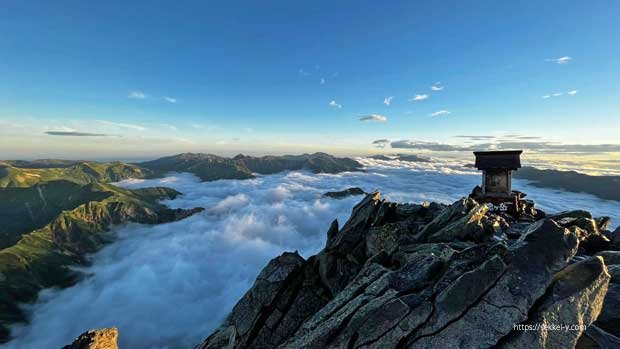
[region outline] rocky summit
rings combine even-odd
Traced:
[[[221,326],[196,348],[578,348],[618,348],[620,332],[620,230],[609,232],[609,218],[594,218],[586,211],[572,211],[550,216],[533,208],[517,216],[496,212],[470,198],[464,198],[448,206],[436,203],[402,204],[386,201],[376,192],[368,195],[354,207],[350,218],[341,228],[335,220],[327,232],[327,244],[320,253],[305,259],[295,252],[286,252],[270,261]]]

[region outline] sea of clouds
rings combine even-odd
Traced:
[[[190,348],[199,343],[220,324],[236,302],[252,284],[257,274],[269,260],[285,251],[299,251],[305,258],[317,252],[324,246],[327,229],[333,219],[338,219],[342,227],[360,196],[340,200],[321,198],[325,192],[357,186],[367,191],[380,190],[386,199],[401,202],[435,201],[449,203],[469,194],[472,188],[480,182],[480,174],[458,162],[437,160],[430,163],[419,163],[362,159],[366,172],[327,175],[296,171],[258,177],[250,180],[225,180],[201,183],[195,176],[188,174],[172,174],[165,178],[154,180],[129,180],[117,184],[127,188],[166,186],[179,190],[185,195],[163,202],[173,208],[205,207],[206,211],[178,222],[151,226],[131,224],[113,229],[118,239],[92,256],[93,266],[80,269],[88,276],[73,287],[61,290],[44,290],[35,304],[27,306],[33,317],[30,325],[13,327],[14,340],[6,348],[55,348],[67,344],[87,329],[115,326],[120,330],[120,347],[125,348]],[[620,206],[618,202],[602,200],[593,196],[533,187],[523,180],[514,180],[513,187],[524,192],[548,213],[572,209],[586,209],[597,215],[611,216],[616,227],[620,221]]]

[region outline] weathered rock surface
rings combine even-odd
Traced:
[[[116,327],[97,330],[91,330],[84,333],[74,340],[72,344],[64,346],[62,349],[118,349],[117,339],[118,341],[118,331]]]
[[[447,207],[439,204],[399,204],[382,200],[378,192],[366,196],[353,210],[350,218],[340,230],[336,221],[329,227],[326,246],[320,253],[305,260],[296,254],[285,254],[271,261],[260,274],[255,284],[234,308],[228,320],[197,348],[523,348],[567,348],[594,343],[614,343],[616,327],[602,320],[607,313],[612,324],[616,323],[616,303],[607,299],[620,300],[620,296],[615,293],[620,284],[611,284],[607,264],[616,257],[614,252],[603,252],[601,257],[591,257],[598,249],[580,246],[594,236],[601,236],[609,221],[595,218],[585,211],[572,211],[534,221],[530,215],[522,219],[489,212],[487,207],[470,198],[464,198]],[[549,330],[550,325],[591,325],[600,315],[598,328],[583,334],[583,327],[570,332]],[[519,331],[518,325],[546,324],[535,331]]]
[[[579,340],[574,348],[581,349],[615,349],[620,348],[620,338],[606,332],[595,325],[590,325],[585,332],[579,339]]]
[[[609,285],[609,289],[605,297],[603,310],[600,315],[596,323],[598,327],[616,336],[620,336],[620,284],[613,283]]]
[[[502,348],[573,348],[584,330],[578,326],[592,323],[600,313],[603,306],[603,299],[606,293],[610,278],[602,258],[595,257],[569,266],[557,274],[554,282],[547,292],[541,299],[540,304],[534,308],[525,325],[540,326],[532,331],[513,331],[503,343]],[[564,330],[553,328],[558,325],[576,325],[577,327]]]

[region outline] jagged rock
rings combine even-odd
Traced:
[[[366,257],[364,232],[376,218],[379,208],[383,202],[380,199],[380,194],[377,192],[368,195],[359,203],[354,207],[350,218],[324,249],[318,256],[319,271],[322,282],[334,295],[343,289],[349,281],[353,279],[365,262]]]
[[[575,347],[577,349],[615,349],[620,348],[620,338],[606,332],[598,327],[594,325],[589,325],[584,334],[580,337]]]
[[[299,273],[306,261],[297,253],[286,252],[271,260],[258,276],[254,284],[235,306],[223,326],[207,339],[199,348],[240,347],[246,346],[256,339],[261,329],[267,329],[266,322],[270,320],[277,321],[283,316],[278,309],[278,301],[287,290],[292,282],[295,275]],[[280,317],[275,320],[271,317]]]
[[[247,309],[248,300],[241,300],[227,321],[198,348],[443,348],[540,347],[574,346],[581,333],[515,333],[513,326],[530,321],[590,324],[599,313],[610,277],[601,258],[577,254],[579,241],[597,233],[582,223],[591,223],[586,213],[573,213],[565,218],[570,230],[549,219],[542,219],[533,223],[527,218],[495,215],[472,199],[462,199],[447,207],[435,204],[401,205],[381,200],[378,192],[367,196],[353,208],[350,218],[339,231],[335,220],[329,229],[326,246],[320,253],[299,264],[271,294],[275,295],[251,304],[258,309]],[[241,335],[237,324],[229,320],[236,317],[238,323],[249,322],[249,328]]]
[[[620,284],[611,283],[604,301],[603,309],[596,322],[596,325],[606,331],[616,336],[620,336]]]
[[[561,330],[552,327],[562,325],[582,325],[589,326],[599,314],[603,306],[603,300],[607,291],[610,277],[601,257],[595,257],[569,266],[557,274],[554,282],[532,311],[523,326],[532,326],[532,330],[517,329],[507,336],[500,347],[513,349],[526,348],[573,348],[583,332],[581,328]]]
[[[591,219],[593,218],[591,213],[587,211],[583,210],[572,210],[570,211],[566,211],[551,215],[547,215],[547,219],[548,218],[558,221],[564,218],[586,218]]]
[[[582,241],[581,246],[587,254],[592,255],[598,252],[608,250],[612,248],[611,240],[602,234],[590,234],[585,237],[586,238]]]
[[[588,233],[587,235],[599,235],[599,230],[597,222],[593,218],[576,217],[578,218],[572,217],[566,217],[564,218],[555,220],[559,225],[568,228],[573,227],[577,227],[584,230]]]
[[[417,237],[420,241],[437,242],[442,242],[460,240],[465,240],[482,241],[489,237],[493,232],[486,229],[483,223],[483,219],[488,211],[487,205],[481,205],[471,198],[464,198],[441,212],[436,218],[424,227]],[[490,223],[491,227],[494,224]]]
[[[362,188],[356,187],[352,187],[341,191],[327,192],[322,196],[336,199],[340,199],[351,196],[361,195],[365,195],[368,194],[361,189]]]
[[[524,321],[527,317],[528,311],[539,297],[543,295],[547,287],[551,284],[553,275],[564,267],[570,258],[574,256],[577,250],[577,240],[576,236],[547,218],[532,225],[526,234],[520,239],[518,244],[510,249],[506,258],[509,264],[493,283],[487,284],[487,288],[466,307],[464,311],[441,324],[431,321],[417,331],[416,335],[407,341],[409,347],[416,348],[443,347],[474,347],[483,348],[492,346],[511,331],[514,324]],[[555,246],[550,251],[549,246]]]
[[[110,328],[106,328],[98,330],[92,330],[85,332],[75,339],[72,344],[64,346],[62,349],[118,349],[117,339],[118,341],[118,329],[114,327]]]
[[[604,260],[607,265],[611,265],[620,264],[620,251],[603,251],[598,253],[595,255],[603,257]]]

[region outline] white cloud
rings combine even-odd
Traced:
[[[103,120],[96,120],[96,121],[105,125],[117,127],[122,128],[132,129],[134,130],[143,131],[147,129],[143,126],[134,124],[120,123]]]
[[[145,99],[149,96],[143,92],[139,91],[132,91],[128,94],[128,98],[133,99]]]
[[[77,130],[73,128],[65,126],[61,126],[57,128],[55,128],[51,131],[71,132],[76,132]]]
[[[370,115],[360,116],[359,119],[361,121],[384,122],[388,121],[387,120],[387,117],[379,114],[372,114]]]
[[[326,79],[325,78],[321,78],[320,80],[320,84],[323,85],[326,83]]]
[[[178,128],[176,126],[169,124],[167,124],[163,123],[165,124],[160,124],[161,127],[167,128],[174,131],[178,131]]]
[[[562,57],[550,59],[547,59],[547,61],[556,63],[557,64],[566,64],[570,62],[573,58],[569,56],[564,56]]]
[[[300,68],[299,71],[299,75],[304,76],[308,76],[313,75],[309,72],[307,72],[302,68]]]
[[[420,101],[425,100],[429,98],[429,95],[427,94],[416,94],[415,96],[409,99],[409,101]]]
[[[451,112],[446,110],[441,110],[434,112],[429,115],[431,116],[438,116],[451,114]]]
[[[570,90],[565,93],[563,92],[556,92],[551,94],[543,95],[542,98],[545,99],[551,98],[554,97],[558,97],[564,95],[564,94],[569,95],[575,95],[580,91],[576,90]]]
[[[334,108],[341,109],[342,107],[342,105],[337,103],[335,100],[333,100],[328,103],[329,106]]]
[[[440,86],[442,85],[439,82],[435,83],[432,87],[431,85],[431,90],[434,91],[440,91],[444,89],[444,86]]]
[[[391,104],[392,99],[393,101],[394,96],[388,96],[390,97],[386,97],[383,102],[386,106],[390,106]]]
[[[173,104],[177,102],[177,99],[175,98],[169,97],[165,96],[167,97],[163,97],[164,100],[170,103],[174,103]]]

